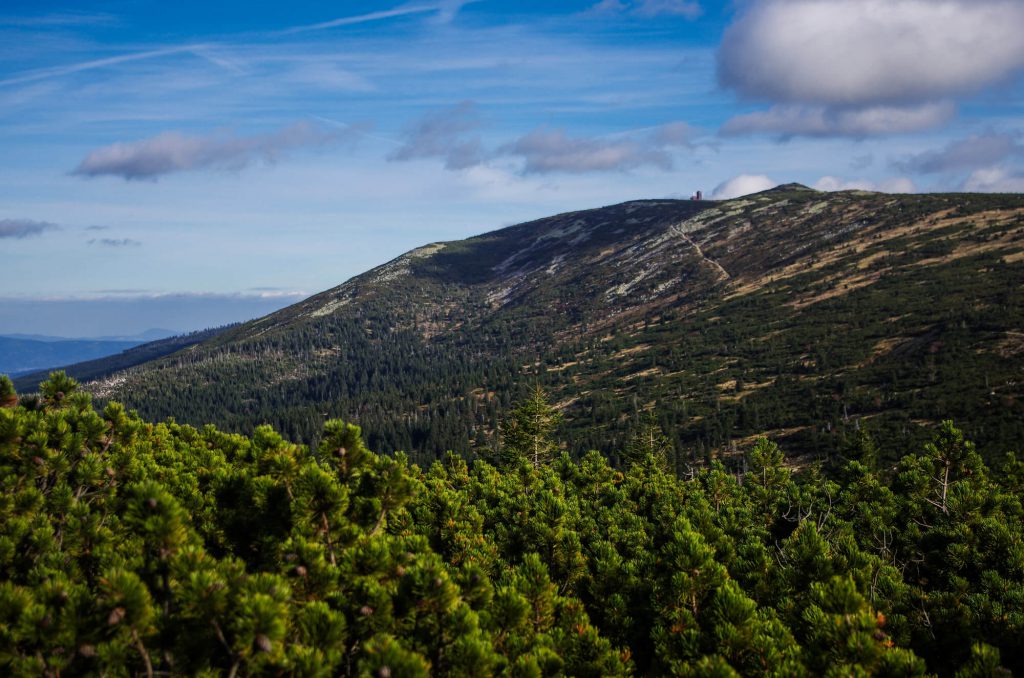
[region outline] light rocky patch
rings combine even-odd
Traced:
[[[310,317],[321,317],[333,314],[333,313],[347,305],[351,302],[351,298],[345,297],[346,298],[334,299],[326,303],[309,314]]]

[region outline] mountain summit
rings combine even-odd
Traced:
[[[311,440],[328,416],[358,420],[376,450],[404,449],[423,462],[449,449],[467,451],[489,447],[506,400],[535,382],[550,389],[583,447],[611,450],[648,410],[672,433],[678,459],[719,454],[743,447],[765,430],[797,453],[833,454],[861,424],[896,446],[917,445],[929,424],[949,416],[966,422],[984,450],[995,453],[1023,437],[1024,300],[1024,197],[962,194],[896,195],[860,192],[823,193],[792,184],[731,201],[646,200],[554,216],[459,241],[428,244],[319,295],[169,356],[89,383],[95,395],[123,400],[151,419],[168,416],[245,431],[270,422],[294,438]]]

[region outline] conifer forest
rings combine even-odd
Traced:
[[[6,376],[0,383],[0,670],[11,676],[500,676],[920,676],[995,677],[1024,671],[1024,462],[1009,454],[996,466],[987,465],[954,422],[943,422],[919,450],[890,465],[864,425],[829,462],[794,466],[777,444],[763,437],[745,451],[740,464],[694,463],[682,474],[668,466],[670,443],[654,418],[643,420],[612,462],[597,451],[570,457],[561,416],[538,386],[514,405],[500,427],[500,444],[469,462],[455,453],[420,467],[403,454],[368,450],[358,425],[328,420],[315,447],[291,443],[266,425],[247,436],[167,421],[147,422],[115,401],[98,408],[73,379],[56,371],[32,394],[19,396]]]

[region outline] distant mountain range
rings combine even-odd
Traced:
[[[113,336],[89,338],[69,338],[30,334],[12,334],[0,335],[0,372],[15,376],[110,356],[145,343],[174,336],[174,332],[161,329],[151,329],[135,336]]]
[[[95,342],[124,342],[137,344],[154,341],[182,334],[172,330],[153,328],[134,335],[118,335],[91,337],[65,337],[35,334],[10,333],[2,334],[0,338],[6,338],[45,342],[68,342],[72,341]]]
[[[20,390],[33,390],[38,383],[47,377],[50,370],[60,368],[77,379],[85,381],[103,378],[118,371],[154,360],[211,338],[235,325],[225,326],[161,338],[154,341],[136,341],[50,340],[30,341],[0,337],[0,352],[8,341],[14,347],[24,344],[33,344],[29,348],[34,351],[36,363],[46,362],[46,367],[34,367],[30,369],[8,370]],[[77,359],[66,359],[58,362],[56,357],[72,353],[77,349],[80,355]],[[144,335],[166,334],[166,330],[149,330]],[[93,344],[97,345],[94,357],[90,357],[88,349]],[[46,353],[46,346],[55,348],[50,353]],[[17,362],[18,358],[14,355],[11,362]],[[65,344],[70,345],[64,353]],[[0,367],[0,373],[6,372]]]
[[[0,336],[0,373],[17,375],[111,355],[136,346],[143,342],[135,341],[82,340],[62,340],[58,339],[36,340]]]
[[[340,416],[362,424],[374,450],[408,450],[415,461],[426,462],[447,450],[482,451],[493,443],[496,424],[512,398],[534,383],[545,386],[564,413],[578,449],[615,450],[647,411],[658,419],[676,447],[678,459],[729,454],[765,431],[792,453],[827,458],[863,425],[894,451],[918,447],[928,428],[943,418],[955,418],[991,457],[1024,440],[1024,197],[1018,195],[823,193],[793,184],[724,202],[649,200],[554,216],[460,241],[429,244],[295,305],[129,369],[103,368],[88,387],[98,398],[119,398],[148,418],[169,417],[246,432],[259,423],[272,423],[293,439],[314,440],[326,417]]]

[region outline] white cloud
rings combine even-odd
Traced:
[[[833,176],[822,176],[813,186],[816,190],[829,191],[862,190],[889,193],[912,193],[916,191],[916,187],[910,179],[903,177],[896,177],[877,182],[863,179],[847,180]]]
[[[523,170],[526,174],[557,172],[577,173],[597,171],[620,171],[650,165],[666,170],[671,168],[671,158],[665,151],[628,139],[571,138],[561,129],[537,129],[507,145],[500,151],[504,154],[518,156],[525,160]]]
[[[773,188],[779,184],[767,176],[763,175],[756,175],[742,174],[720,184],[713,190],[712,198],[718,200],[725,200],[763,191]]]
[[[611,171],[625,171],[642,167],[655,167],[666,171],[673,166],[672,149],[692,149],[697,130],[685,122],[677,121],[646,129],[598,137],[572,137],[563,130],[540,127],[493,150],[486,149],[476,132],[481,125],[475,103],[466,101],[455,106],[428,113],[407,128],[402,145],[387,157],[392,161],[405,161],[422,158],[442,158],[447,170],[465,170],[502,158],[514,158],[521,161],[521,174],[567,173],[572,174]]]
[[[857,109],[836,109],[824,106],[778,105],[766,110],[733,117],[722,126],[721,133],[728,136],[756,133],[774,134],[784,138],[796,136],[840,136],[863,137],[881,134],[914,132],[935,127],[949,120],[955,113],[955,107],[948,101],[911,106],[873,106]]]
[[[91,151],[72,173],[79,176],[93,177],[103,175],[119,176],[127,180],[152,179],[175,172],[203,169],[238,170],[254,162],[273,162],[285,152],[299,147],[322,146],[353,136],[354,130],[329,131],[307,122],[300,122],[273,133],[247,136],[232,136],[224,134],[193,136],[175,132],[165,132],[150,138],[132,142],[120,142]]]
[[[1024,68],[1024,40],[1020,39],[1024,18],[1024,3],[1014,0],[760,0],[725,32],[719,56],[719,72],[722,82],[748,97],[783,102],[854,106],[926,102],[971,92],[1008,78]]]
[[[731,119],[722,130],[732,134],[767,132],[783,135],[856,136],[911,132],[941,125],[953,116],[957,98],[1009,80],[1024,70],[1024,43],[1019,34],[1024,22],[1024,3],[1014,0],[755,0],[725,32],[718,54],[718,81],[747,99],[774,103],[772,109]]]
[[[538,128],[499,149],[498,155],[515,156],[523,159],[523,174],[537,174],[557,172],[576,173],[611,171],[625,171],[647,166],[665,170],[673,168],[673,157],[670,150],[676,148],[694,148],[692,140],[697,131],[685,122],[673,122],[647,130],[646,134],[634,133],[602,137],[570,137],[561,129]]]
[[[1016,157],[1024,157],[1024,147],[1019,133],[1004,133],[988,132],[951,142],[940,150],[929,151],[911,156],[895,163],[897,167],[920,173],[941,173],[991,167],[1005,160]]]
[[[991,167],[973,171],[963,185],[963,190],[970,192],[1018,193],[1024,193],[1024,175],[1014,174],[1004,167]]]

